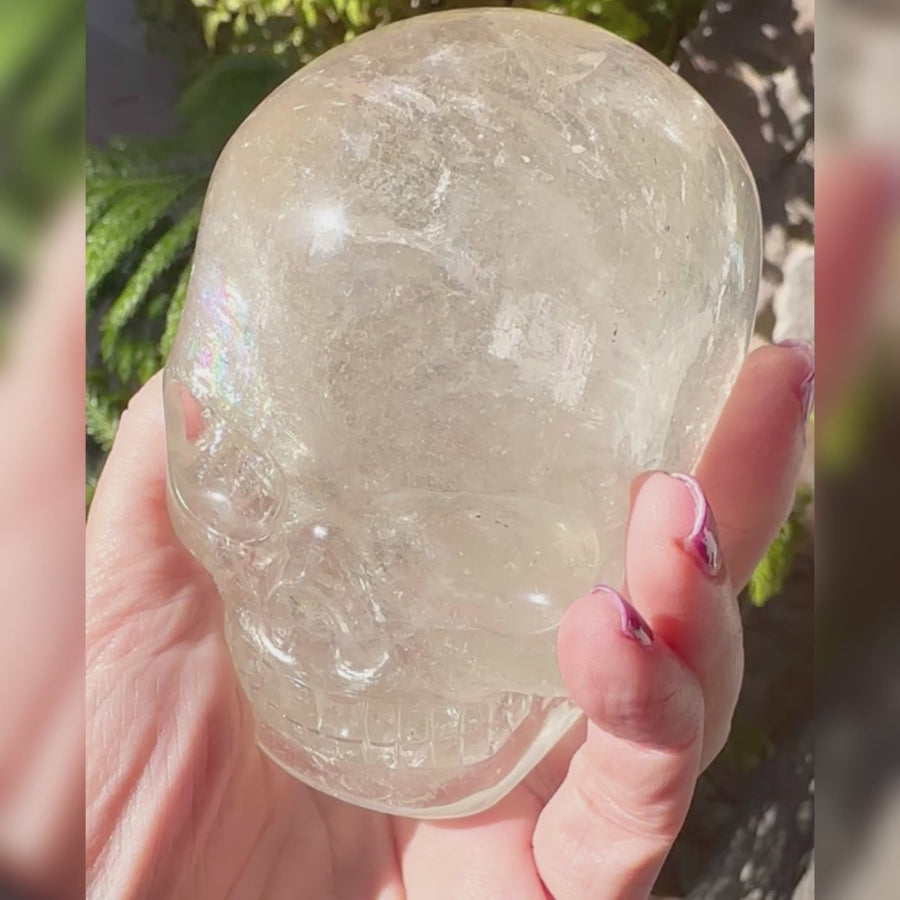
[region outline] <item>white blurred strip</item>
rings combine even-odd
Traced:
[[[817,125],[819,134],[832,145],[850,143],[872,149],[900,149],[900,103],[897,96],[900,83],[900,3],[876,13],[866,10],[867,3],[826,1],[824,11],[817,20],[816,62]]]

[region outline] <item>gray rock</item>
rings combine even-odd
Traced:
[[[776,290],[773,301],[773,309],[775,316],[775,323],[772,336],[776,342],[789,338],[813,341],[815,328],[814,289],[815,266],[814,261],[814,249],[812,245],[801,241],[791,242],[785,257],[782,268],[783,280]]]
[[[797,888],[794,894],[793,900],[815,900],[815,889],[814,866],[812,862],[809,868]]]
[[[762,766],[750,781],[743,806],[738,812],[726,846],[688,895],[688,900],[793,900],[798,885],[808,873],[812,855],[814,790],[813,745],[813,730],[810,725],[796,741],[779,749],[775,756]]]
[[[814,127],[812,50],[813,46],[813,0],[712,0],[706,7],[696,31],[686,39],[673,67],[711,103],[739,142],[757,179],[766,235],[766,252],[759,308],[770,305],[783,280],[783,267],[796,242],[811,244],[813,234],[813,143]]]

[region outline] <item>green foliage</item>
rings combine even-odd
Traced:
[[[187,179],[176,177],[167,177],[148,183],[144,182],[139,190],[122,186],[115,200],[103,214],[93,222],[87,234],[85,271],[88,296],[92,296],[97,286],[116,266],[121,259],[143,235],[150,231],[179,198],[188,185]],[[117,312],[123,298],[119,297],[112,310]],[[140,276],[140,268],[128,283]]]
[[[812,498],[808,490],[798,492],[793,510],[787,520],[782,526],[763,558],[758,564],[752,574],[747,587],[749,599],[754,606],[761,608],[781,591],[785,581],[790,572],[806,531],[805,517]]]
[[[0,140],[0,297],[12,290],[47,213],[76,175],[81,160],[84,126],[84,13],[73,0],[43,0],[27,3],[0,0],[3,25],[0,29],[0,118],[3,124]]]
[[[111,397],[100,397],[94,386],[87,384],[86,389],[86,425],[88,433],[103,451],[108,451],[111,447],[113,441],[118,420],[118,416],[112,407]],[[94,479],[88,478],[89,482]]]
[[[696,21],[702,8],[702,0],[542,0],[473,0],[338,0],[191,0],[201,13],[204,38],[210,47],[229,52],[238,52],[267,47],[278,53],[284,53],[303,63],[340,42],[379,25],[431,11],[482,6],[512,6],[550,11],[588,20],[642,45],[664,60],[671,60],[678,43]]]

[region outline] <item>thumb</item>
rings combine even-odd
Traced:
[[[534,857],[541,878],[555,900],[590,897],[646,899],[687,813],[700,764],[704,699],[697,680],[624,598],[610,588],[598,588],[572,605],[561,623],[558,641],[560,667],[572,699],[581,706],[589,718],[587,739],[573,757],[565,780],[540,815],[534,834]]]
[[[219,618],[219,603],[210,576],[178,540],[168,515],[166,492],[166,454],[161,373],[155,376],[132,398],[121,420],[114,444],[98,483],[87,524],[86,551],[86,623],[89,657],[129,620],[161,621],[152,630],[142,626],[141,633],[150,641],[154,633],[169,637],[173,621],[186,631],[201,623],[205,626]]]
[[[597,588],[574,603],[561,622],[558,639],[559,666],[571,699],[581,707],[589,721],[586,741],[574,755],[565,779],[541,814],[534,835],[534,856],[540,875],[555,900],[600,896],[607,898],[646,898],[684,821],[703,760],[708,696],[715,700],[714,728],[727,724],[740,673],[740,630],[726,610],[733,601],[725,568],[710,561],[714,529],[700,547],[695,538],[698,514],[694,492],[686,488],[686,479],[656,474],[642,480],[633,507],[627,542],[630,600],[610,588]],[[727,696],[705,690],[699,676],[716,671]],[[683,637],[685,620],[693,622],[692,643],[676,641]],[[649,625],[634,606],[648,613]]]

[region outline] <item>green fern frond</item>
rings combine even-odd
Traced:
[[[111,402],[107,399],[100,397],[93,387],[88,387],[86,391],[86,429],[88,434],[103,451],[108,452],[112,445],[118,424],[118,417],[113,410]]]
[[[171,301],[169,294],[165,293],[160,293],[151,298],[146,305],[144,314],[147,320],[154,321],[164,317]]]
[[[109,362],[114,369],[115,373],[121,383],[127,384],[136,380],[138,384],[143,384],[161,367],[162,361],[158,348],[155,343],[143,340],[120,337],[117,343],[114,359]]]
[[[101,323],[101,358],[107,363],[113,358],[116,340],[125,324],[133,317],[155,281],[172,266],[179,256],[193,241],[198,228],[203,200],[198,200],[154,245],[144,257],[122,291],[113,303]]]
[[[86,227],[88,231],[107,210],[115,196],[122,191],[124,186],[122,181],[117,179],[92,179],[88,177],[85,190],[86,210]]]
[[[189,165],[181,164],[169,172],[125,173],[104,172],[89,168],[86,172],[86,228],[90,230],[100,217],[108,211],[113,201],[126,195],[134,196],[154,187],[171,185],[178,179],[189,180],[192,176],[196,178],[205,177],[208,172],[201,170],[195,173]]]
[[[132,338],[120,337],[117,344],[115,358],[109,362],[120,382],[127,383],[133,378],[136,368],[136,361],[138,346]]]
[[[85,172],[88,183],[99,183],[105,179],[136,184],[173,176],[195,175],[208,173],[212,161],[209,154],[186,147],[180,136],[161,139],[149,139],[129,140],[120,138],[111,140],[103,149],[88,147],[85,159]]]
[[[167,311],[165,329],[159,344],[159,349],[163,360],[167,359],[171,349],[183,309],[192,270],[192,264],[188,263],[184,268],[180,276]]]
[[[134,373],[140,384],[146,383],[162,366],[164,361],[159,353],[158,347],[153,343],[149,342],[139,343],[135,357],[135,368]]]
[[[138,191],[127,192],[112,204],[88,232],[86,247],[86,283],[88,295],[92,294],[106,275],[114,269],[124,256],[159,220],[178,199],[189,184],[189,179],[174,177]]]

